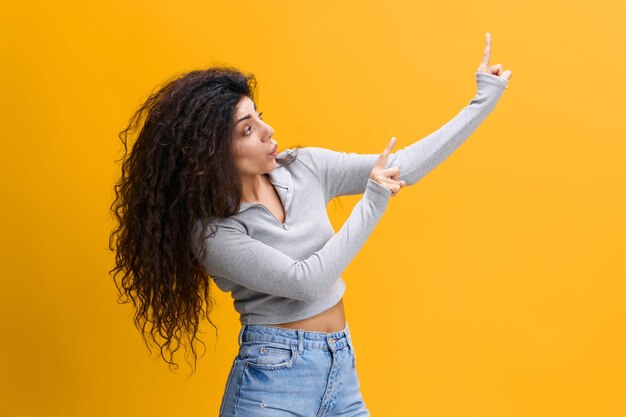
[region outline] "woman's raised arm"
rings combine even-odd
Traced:
[[[405,181],[407,185],[415,184],[444,160],[466,140],[489,114],[493,110],[507,86],[511,74],[510,70],[502,71],[502,64],[489,65],[491,50],[491,38],[487,33],[487,43],[480,65],[475,73],[477,92],[470,102],[453,118],[434,132],[412,144],[389,155],[387,161],[387,167],[399,167],[399,180]],[[327,202],[339,195],[363,194],[366,180],[369,176],[371,167],[378,158],[378,154],[363,154],[339,152],[317,147],[303,148],[301,161],[317,175],[324,189]]]

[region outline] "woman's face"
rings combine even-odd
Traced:
[[[238,168],[240,175],[249,175],[269,173],[276,167],[275,154],[271,154],[277,149],[277,142],[273,140],[274,131],[272,127],[263,121],[260,117],[261,113],[257,113],[255,104],[249,97],[244,96],[238,104],[235,113],[235,121],[233,145]]]

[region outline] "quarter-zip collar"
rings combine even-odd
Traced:
[[[274,186],[283,206],[285,213],[288,211],[293,195],[293,180],[291,174],[287,168],[282,165],[278,165],[275,169],[268,173],[268,175],[270,182]],[[240,204],[239,214],[252,206],[260,204],[256,203],[244,202]]]

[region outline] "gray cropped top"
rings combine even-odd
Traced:
[[[297,159],[291,164],[277,166],[269,175],[285,210],[285,220],[282,224],[265,206],[257,203],[242,203],[239,212],[233,216],[211,220],[214,235],[208,228],[205,236],[200,236],[201,223],[197,218],[194,225],[194,253],[213,280],[222,291],[231,293],[241,324],[276,324],[301,320],[323,312],[340,301],[346,289],[346,285],[341,275],[366,241],[387,207],[391,192],[368,177],[380,154],[361,154],[340,152],[318,147],[299,147]],[[476,71],[477,94],[455,117],[431,134],[389,155],[386,167],[399,166],[399,179],[412,186],[444,160],[465,141],[494,108],[508,83],[505,78]],[[335,196],[363,194],[340,229],[335,233],[327,215],[326,205]],[[202,239],[206,240],[206,251],[201,258],[198,244]],[[278,157],[294,150],[288,149],[281,152]]]

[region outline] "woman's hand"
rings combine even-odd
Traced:
[[[489,65],[490,58],[491,54],[491,35],[487,31],[486,36],[486,45],[484,51],[482,60],[477,70],[478,72],[482,72],[498,76],[507,80],[507,81],[511,78],[512,74],[511,70],[502,71],[502,64]]]
[[[398,180],[399,172],[399,168],[395,167],[385,168],[387,162],[387,158],[396,142],[396,138],[392,136],[392,139],[380,155],[378,160],[375,166],[370,173],[370,178],[374,180],[392,192],[391,197],[395,196],[400,190],[402,187],[406,186],[406,181]]]

